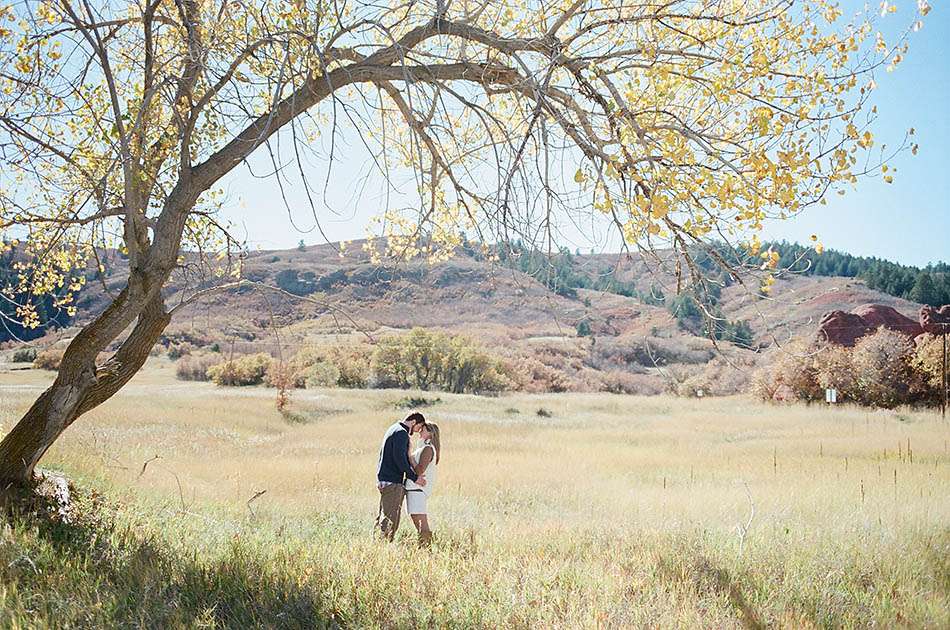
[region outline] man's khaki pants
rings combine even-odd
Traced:
[[[401,484],[390,484],[380,489],[380,504],[376,522],[376,528],[382,537],[392,541],[398,528],[402,509],[402,504],[405,497],[405,487]]]

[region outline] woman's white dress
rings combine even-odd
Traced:
[[[435,447],[430,443],[426,443],[411,454],[410,459],[413,466],[417,465],[424,450],[428,448],[432,448],[432,459],[423,474],[427,485],[421,486],[410,480],[406,481],[407,510],[409,514],[427,515],[427,499],[432,493],[437,476],[437,468],[435,452]]]

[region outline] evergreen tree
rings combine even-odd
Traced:
[[[909,295],[910,299],[916,302],[933,306],[938,306],[940,296],[936,286],[930,273],[922,270],[918,274]]]
[[[592,332],[591,326],[587,319],[582,319],[576,326],[576,330],[577,336],[582,337],[586,337],[591,336]]]

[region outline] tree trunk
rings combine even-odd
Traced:
[[[55,440],[81,415],[97,406],[115,394],[141,367],[170,319],[164,308],[160,291],[156,291],[139,314],[136,326],[117,352],[104,364],[97,367],[94,360],[99,350],[94,342],[101,332],[107,315],[117,316],[116,308],[135,309],[121,294],[107,311],[81,331],[67,349],[56,380],[34,403],[28,411],[0,443],[0,492],[14,486],[29,485],[32,481],[34,468]]]

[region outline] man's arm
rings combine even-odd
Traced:
[[[418,481],[418,476],[411,465],[408,454],[409,442],[409,438],[408,434],[400,431],[395,434],[391,440],[391,448],[394,449],[393,456],[398,467],[402,472],[406,474],[407,478],[413,481]]]

